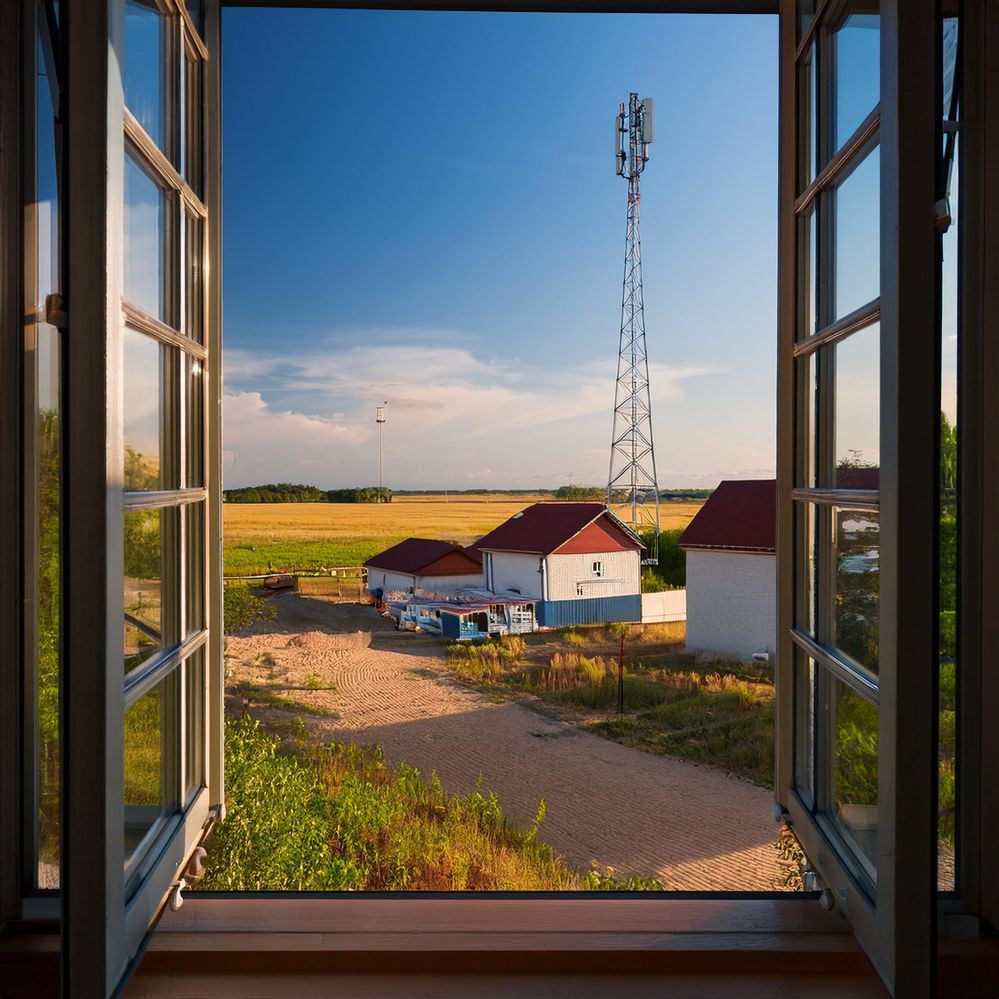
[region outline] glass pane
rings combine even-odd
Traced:
[[[798,553],[800,577],[796,586],[795,626],[798,630],[816,637],[816,548],[815,544],[816,532],[816,512],[814,504],[806,503],[798,503],[795,507],[795,549]]]
[[[798,420],[796,430],[796,455],[795,484],[800,487],[810,488],[817,486],[816,425],[818,417],[816,407],[818,390],[817,375],[817,354],[813,353],[800,358],[796,362]]]
[[[167,152],[165,125],[165,88],[163,84],[165,65],[165,40],[164,19],[152,1],[127,0],[125,7],[125,52],[123,74],[124,97],[126,106],[161,150]]]
[[[832,643],[836,648],[873,673],[878,672],[879,628],[879,522],[877,513],[835,509],[833,546],[835,563],[834,613]]]
[[[186,614],[185,637],[192,635],[205,627],[205,543],[204,524],[205,512],[203,503],[188,505],[184,510],[186,521],[186,550],[187,554],[186,591]]]
[[[128,511],[124,515],[124,663],[125,674],[135,669],[164,646],[164,616],[163,611],[165,554],[164,521],[165,510]]]
[[[164,192],[130,154],[126,151],[124,184],[125,198],[124,241],[124,298],[129,304],[165,323],[165,249],[166,205]]]
[[[35,318],[25,326],[24,390],[25,412],[25,527],[23,556],[25,564],[25,648],[35,667],[30,675],[34,717],[28,719],[37,753],[34,761],[34,840],[32,844],[35,885],[43,890],[59,888],[60,809],[59,686],[60,677],[61,501],[62,473],[61,440],[61,333],[47,321],[46,300],[61,291],[59,264],[59,195],[57,179],[53,82],[49,79],[42,41],[44,14],[38,7],[34,82],[35,134],[34,176],[26,178],[25,301],[27,313]]]
[[[205,694],[205,678],[203,650],[200,650],[185,663],[185,708],[186,716],[184,801],[189,801],[192,795],[204,785]]]
[[[816,0],[799,0],[797,5],[798,13],[798,35],[799,39],[803,36],[808,29],[814,16],[816,4]]]
[[[204,386],[203,367],[200,360],[189,356],[185,358],[187,411],[186,418],[186,474],[188,487],[202,487],[205,483],[204,456]]]
[[[796,707],[795,730],[795,780],[797,787],[810,795],[814,794],[815,731],[814,727],[816,666],[813,660],[798,650],[796,654],[796,686],[795,703]]]
[[[880,286],[880,156],[877,146],[835,190],[833,198],[835,244],[834,275],[835,299],[835,319],[839,319],[878,297]]]
[[[799,124],[799,152],[798,179],[799,195],[811,182],[817,174],[818,147],[817,88],[818,83],[815,47],[813,42],[799,67],[798,71],[799,87],[799,105],[801,118]]]
[[[828,673],[824,679],[828,692],[826,708],[826,729],[833,737],[834,754],[831,763],[831,780],[826,808],[853,854],[862,861],[862,866],[873,881],[877,862],[878,828],[878,707]]]
[[[126,862],[131,859],[142,840],[161,818],[177,810],[178,733],[177,696],[178,670],[174,672],[125,710],[124,721],[124,830]]]
[[[184,122],[182,173],[194,191],[200,195],[202,191],[202,161],[201,104],[202,96],[201,75],[203,71],[203,65],[199,57],[185,47],[184,72]]]
[[[818,325],[817,309],[819,304],[817,298],[818,275],[817,236],[817,220],[814,207],[798,219],[799,258],[798,269],[798,339],[809,336],[816,332]]]
[[[880,330],[879,324],[860,331],[824,350],[822,362],[834,365],[830,377],[834,387],[835,422],[834,431],[835,487],[850,489],[878,489],[880,456]]]
[[[203,342],[203,315],[204,311],[202,273],[203,249],[202,241],[204,225],[202,219],[185,214],[184,265],[184,282],[183,291],[185,302],[182,318],[183,323],[182,332],[199,342]]]
[[[166,348],[151,338],[127,328],[123,333],[124,347],[124,446],[125,451],[124,484],[126,491],[132,492],[172,488],[175,484],[164,465],[164,450],[161,444],[164,432],[163,400],[165,384]]]
[[[878,104],[880,93],[880,15],[867,13],[850,13],[848,8],[860,5],[847,3],[847,11],[831,35],[834,57],[835,87],[835,148],[840,148]]]

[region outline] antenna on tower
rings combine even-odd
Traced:
[[[627,105],[621,102],[616,119],[615,172],[628,180],[626,243],[619,350],[607,495],[607,506],[636,532],[654,529],[654,540],[644,564],[658,565],[658,542],[660,526],[659,495],[653,441],[649,379],[645,329],[641,258],[639,178],[650,158],[650,146],[654,138],[654,104],[651,98],[641,99],[633,91]]]
[[[379,475],[379,487],[378,502],[384,502],[384,491],[383,472],[384,468],[383,461],[383,427],[386,422],[385,411],[387,404],[387,399],[383,404],[376,407],[376,422],[378,426],[378,453]]]

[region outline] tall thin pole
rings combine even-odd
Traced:
[[[657,565],[660,522],[659,496],[653,440],[649,378],[644,318],[640,225],[640,177],[649,158],[649,146],[653,137],[652,100],[640,100],[637,93],[630,93],[627,107],[622,103],[619,107],[616,128],[616,171],[628,181],[626,240],[618,364],[606,504],[637,532],[652,529],[653,540],[644,563]]]
[[[378,426],[378,463],[379,479],[378,502],[384,502],[384,473],[383,450],[383,428],[386,421],[385,412],[387,401],[376,408],[376,422]]]

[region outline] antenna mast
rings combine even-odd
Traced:
[[[379,489],[378,502],[383,502],[384,478],[383,445],[383,427],[386,421],[385,412],[385,407],[388,404],[386,400],[383,404],[376,407],[376,421],[378,428],[378,454],[379,476]]]
[[[607,506],[635,531],[654,529],[654,541],[643,564],[658,565],[658,538],[660,526],[659,496],[654,452],[644,314],[640,230],[640,195],[639,178],[648,160],[654,135],[653,99],[641,99],[633,91],[627,105],[621,102],[615,122],[615,172],[628,180],[627,226],[619,351],[607,496]]]

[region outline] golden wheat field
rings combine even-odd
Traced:
[[[470,543],[538,499],[527,495],[515,498],[504,496],[465,498],[448,502],[440,498],[404,497],[387,504],[331,504],[323,503],[253,504],[223,504],[224,537],[227,544],[242,545],[258,542],[305,541],[332,541],[359,538],[393,538],[413,536],[452,540],[461,543]],[[702,504],[698,501],[662,504],[661,519],[663,529],[686,527]]]

